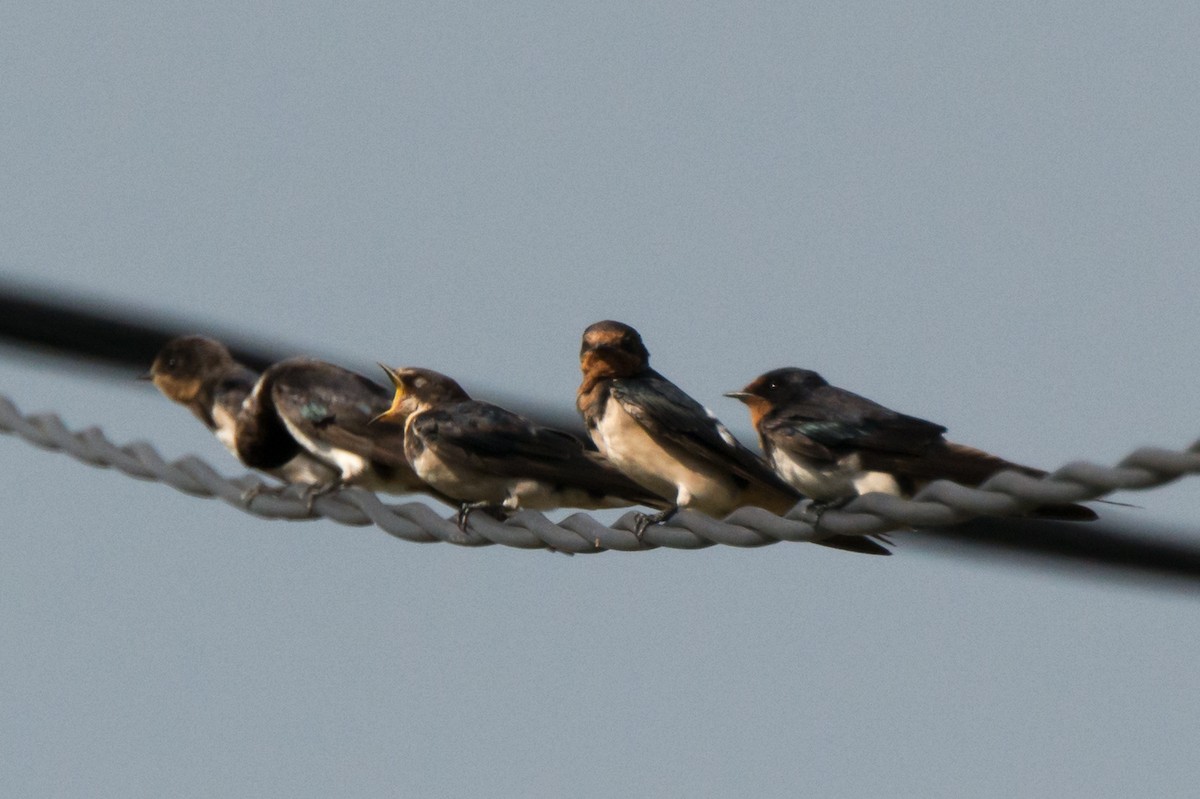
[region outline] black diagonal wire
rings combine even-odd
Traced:
[[[162,345],[179,335],[202,334],[222,341],[239,361],[259,372],[278,360],[301,354],[325,359],[378,380],[381,376],[374,361],[355,362],[331,355],[264,342],[262,338],[197,320],[170,316],[150,308],[89,298],[0,279],[0,342],[19,355],[50,354],[102,369],[119,378],[130,379],[145,372]],[[516,398],[491,394],[488,398],[527,415],[544,424],[568,430],[586,439],[578,415]]]
[[[106,367],[128,378],[144,371],[160,347],[173,336],[194,333],[205,333],[225,342],[238,359],[257,370],[297,352],[249,336],[133,305],[105,302],[0,279],[0,341],[16,352],[47,352],[88,364]],[[1061,524],[1014,518],[974,521],[965,526],[924,530],[914,535],[921,545],[958,556],[1011,559],[1032,556],[1043,562],[1098,566],[1118,572],[1175,579],[1200,577],[1200,542],[1192,535],[1167,535],[1153,529],[1151,519],[1139,526],[1134,517],[1121,525]],[[573,418],[564,413],[512,403],[517,408],[562,427],[577,427]]]
[[[1196,590],[1200,588],[1200,525],[1170,526],[1137,519],[1138,511],[1111,511],[1096,523],[1076,523],[1030,519],[980,518],[955,527],[927,528],[895,536],[901,544],[908,538],[919,548],[960,558],[971,558],[1013,564],[1031,564],[1104,578],[1108,575],[1152,583],[1168,581]]]
[[[195,333],[206,333],[222,340],[240,361],[258,370],[290,354],[226,331],[213,330],[211,325],[169,317],[143,308],[83,298],[0,280],[0,340],[18,348],[54,354],[113,369],[131,376],[144,372],[159,349],[174,336]]]

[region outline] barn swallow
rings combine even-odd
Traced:
[[[1044,471],[1007,461],[997,456],[944,439],[945,426],[899,413],[849,391],[831,385],[814,371],[784,367],[759,376],[742,390],[725,394],[746,404],[763,449],[778,474],[791,485],[821,503],[837,504],[870,491],[908,497],[933,480],[944,479],[974,487],[1001,470],[1013,470],[1032,477],[1045,476]],[[1038,517],[1082,521],[1098,518],[1093,510],[1079,504],[1052,504],[1033,511]]]
[[[783,515],[805,497],[777,476],[763,460],[741,444],[707,409],[649,366],[649,353],[636,329],[616,321],[600,321],[588,327],[583,334],[580,361],[583,380],[577,392],[577,407],[598,450],[619,470],[645,488],[669,498],[672,504],[665,512],[642,518],[640,529],[667,519],[681,508],[691,508],[721,519],[737,508],[752,504]],[[889,551],[863,536],[835,536],[818,542],[835,548],[886,555]]]
[[[326,468],[331,477],[315,487],[311,498],[344,485],[356,485],[370,490],[391,493],[430,492],[428,485],[413,472],[404,455],[404,428],[398,424],[369,424],[388,409],[392,395],[385,388],[357,373],[323,361],[303,357],[284,360],[267,367],[244,402],[236,420],[236,448],[243,463],[256,468],[272,468],[302,452]]]
[[[251,393],[259,376],[234,359],[226,347],[213,339],[193,335],[172,339],[157,354],[148,372],[141,377],[152,382],[165,396],[188,409],[238,458],[237,419],[244,401]],[[326,484],[336,476],[331,469],[296,448],[288,458],[281,458],[269,466],[244,463],[287,482],[310,484]]]
[[[431,370],[415,368],[395,369],[381,365],[396,388],[391,407],[377,417],[380,421],[404,419],[405,453],[415,472],[437,490],[461,503],[458,522],[464,530],[469,513],[478,507],[498,515],[519,509],[547,510],[565,507],[592,509],[641,505],[664,507],[662,497],[647,491],[611,467],[596,453],[585,450],[582,442],[572,434],[537,424],[524,417],[487,402],[472,400],[455,380]]]

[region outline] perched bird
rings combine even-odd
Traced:
[[[235,436],[237,452],[244,464],[261,469],[275,468],[301,453],[325,466],[330,477],[314,487],[314,496],[347,484],[390,493],[430,492],[428,485],[415,474],[404,456],[404,426],[370,423],[388,409],[392,395],[385,388],[357,373],[326,362],[308,358],[292,358],[278,362],[265,370],[244,402],[236,419]]]
[[[226,347],[213,339],[192,335],[172,339],[158,353],[143,379],[150,380],[168,398],[188,408],[235,456],[239,456],[237,440],[237,419],[244,401],[251,393],[259,376],[234,359]],[[294,447],[287,457],[280,457],[268,465],[245,463],[287,482],[310,484],[325,484],[334,479],[335,473],[331,468]]]
[[[839,503],[870,491],[908,497],[932,480],[945,479],[974,487],[999,471],[1008,469],[1039,478],[1046,472],[1010,462],[989,453],[945,440],[943,426],[889,409],[866,398],[829,384],[815,371],[784,367],[759,376],[742,390],[725,394],[746,404],[767,458],[781,477],[798,490],[822,503]],[[1039,517],[1083,521],[1097,518],[1095,512],[1085,506],[1065,503],[1044,506],[1033,512]]]
[[[405,419],[405,451],[409,462],[420,477],[445,495],[461,503],[458,521],[463,528],[471,511],[478,508],[497,513],[519,509],[547,510],[562,507],[591,509],[643,505],[663,507],[663,498],[645,490],[612,468],[598,454],[586,450],[579,439],[568,433],[539,425],[529,419],[486,402],[474,400],[451,378],[431,370],[414,368],[394,369],[383,366],[396,389],[392,405],[378,420]]]
[[[598,450],[617,468],[640,485],[671,500],[672,506],[660,514],[643,517],[641,528],[666,520],[680,508],[691,508],[721,519],[739,507],[754,505],[780,514],[788,511],[804,497],[776,475],[762,459],[745,447],[703,406],[649,366],[649,354],[636,329],[616,321],[600,321],[588,327],[583,333],[580,357],[582,381],[577,394],[577,407]],[[834,536],[819,543],[853,551],[885,554],[889,551],[863,536]]]

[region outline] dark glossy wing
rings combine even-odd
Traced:
[[[807,461],[826,463],[835,463],[838,459],[840,454],[823,442],[823,431],[815,426],[821,423],[789,417],[767,416],[760,422],[759,433],[769,454],[772,449],[778,448]]]
[[[782,405],[763,418],[762,430],[773,443],[815,460],[834,460],[850,451],[878,452],[899,455],[917,456],[940,444],[946,428],[933,422],[899,413],[860,396],[829,385],[815,391],[807,398]]]
[[[416,415],[411,422],[412,433],[447,463],[463,466],[501,477],[530,478],[582,489],[593,493],[624,497],[643,504],[662,505],[661,498],[649,493],[604,462],[597,453],[585,452],[582,440],[568,433],[536,424],[526,418],[486,402],[471,400],[443,405]]]
[[[402,425],[385,423],[369,424],[373,418],[388,409],[392,395],[390,391],[359,374],[325,362],[306,359],[291,359],[272,366],[264,374],[277,413],[291,425],[313,441],[351,452],[378,464],[408,468],[404,453],[404,430]]]
[[[1000,470],[1011,469],[1032,477],[1042,477],[1046,472],[1016,464],[981,450],[951,442],[939,441],[916,457],[905,455],[896,457],[880,452],[869,466],[873,468],[888,468],[914,478],[926,480],[945,478],[967,485],[977,485]]]
[[[914,480],[918,488],[932,480],[947,479],[968,486],[978,485],[999,471],[1012,470],[1033,477],[1042,477],[1047,473],[1042,470],[1014,463],[982,450],[948,441],[940,440],[918,456],[881,452],[865,454],[861,461],[864,468],[891,472]],[[1060,503],[1043,506],[1029,513],[1041,518],[1073,521],[1090,521],[1099,517],[1090,507],[1072,503]]]
[[[611,381],[611,394],[636,421],[657,439],[671,442],[695,456],[727,468],[744,479],[770,487],[794,496],[797,492],[778,478],[761,458],[738,442],[729,431],[700,404],[668,380],[655,372],[632,379],[615,379]]]

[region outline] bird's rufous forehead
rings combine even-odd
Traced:
[[[764,389],[769,379],[767,375],[760,375],[747,384],[742,390],[744,392],[757,395]]]

